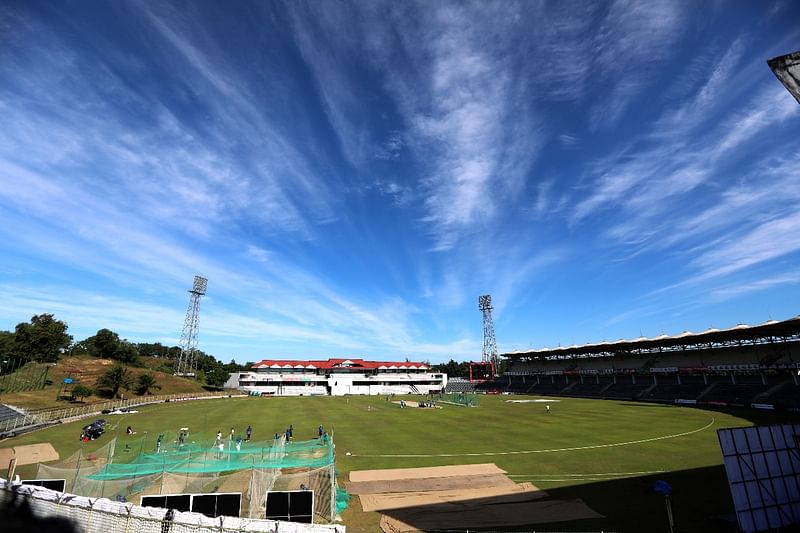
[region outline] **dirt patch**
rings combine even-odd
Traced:
[[[454,490],[411,492],[363,495],[359,497],[362,507],[365,512],[408,508],[480,500],[482,505],[493,505],[493,504],[531,501],[545,497],[547,494],[529,483],[511,485]]]
[[[17,461],[18,466],[41,463],[58,460],[59,455],[50,443],[42,443],[38,444],[19,446],[14,447],[14,451]]]
[[[11,459],[15,456],[13,448],[4,448],[0,450],[0,476],[4,477],[6,470],[8,467]]]
[[[380,525],[384,533],[400,533],[423,530],[471,528],[501,528],[602,517],[580,500],[541,500],[548,497],[547,493],[528,483],[518,484],[506,476],[506,472],[493,464],[485,464],[358,471],[351,472],[347,488],[353,494],[358,494],[364,512],[379,511],[383,513]]]
[[[458,465],[418,468],[407,468],[372,470],[350,471],[350,482],[400,480],[434,478],[475,475],[482,475],[505,474],[506,472],[492,463],[484,464]]]
[[[515,486],[516,482],[510,479],[504,474],[495,474],[491,475],[474,475],[431,478],[353,482],[344,483],[349,494],[376,494],[385,493],[462,489],[505,486]]]

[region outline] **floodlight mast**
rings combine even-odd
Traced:
[[[481,295],[478,300],[479,308],[483,316],[483,343],[482,362],[490,364],[492,368],[492,372],[496,374],[499,367],[498,360],[498,354],[494,329],[492,315],[492,304],[491,295]]]
[[[792,53],[770,59],[767,62],[770,68],[776,76],[795,99],[800,103],[800,50]]]
[[[181,352],[176,362],[175,371],[175,375],[184,376],[196,376],[197,364],[195,354],[197,347],[197,343],[199,327],[199,309],[200,299],[206,292],[208,279],[200,276],[194,276],[193,288],[189,292],[191,296],[185,319],[181,336],[180,344]]]

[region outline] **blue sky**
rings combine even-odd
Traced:
[[[210,279],[201,307],[199,348],[226,360],[345,356],[439,360],[480,358],[482,330],[477,296],[492,293],[500,351],[637,337],[788,318],[800,314],[800,108],[767,68],[766,59],[800,49],[800,6],[795,2],[441,2],[50,2],[10,1],[0,5],[0,330],[47,311],[66,321],[77,340],[107,326],[132,341],[178,342],[194,274]]]

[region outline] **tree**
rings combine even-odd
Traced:
[[[113,358],[120,342],[118,334],[108,329],[104,328],[97,331],[95,335],[86,339],[85,342],[88,348],[89,354],[95,357],[106,358]]]
[[[145,356],[175,359],[180,352],[180,347],[169,347],[157,342],[155,343],[139,343],[135,344],[135,348],[140,356]]]
[[[87,386],[81,384],[77,384],[72,390],[72,395],[73,399],[78,399],[79,401],[83,401],[82,399],[94,394],[94,390]]]
[[[227,371],[221,365],[213,368],[205,373],[206,384],[216,387],[222,387],[231,374]]]
[[[72,340],[72,336],[67,334],[68,327],[66,323],[55,319],[51,313],[32,316],[30,323],[21,323],[16,326],[14,336],[14,354],[29,360],[44,362],[56,362],[62,352],[68,348]]]
[[[136,390],[139,395],[144,395],[149,393],[151,389],[162,389],[157,383],[154,375],[149,373],[145,373],[138,376],[136,384]]]
[[[469,377],[469,362],[457,362],[452,359],[444,364],[439,364],[432,367],[435,371],[446,373],[450,377]]]
[[[10,355],[14,352],[15,334],[10,331],[0,331],[0,356]]]
[[[112,397],[117,397],[120,389],[129,389],[132,381],[132,378],[128,369],[122,365],[117,364],[104,373],[98,381],[97,386],[108,390]]]
[[[134,365],[139,365],[139,357],[135,346],[126,340],[122,340],[118,346],[113,358],[119,361]]]
[[[86,339],[79,341],[74,343],[70,346],[68,351],[70,355],[88,355],[90,352],[90,348],[89,344]]]
[[[113,359],[128,363],[134,363],[138,357],[138,353],[135,346],[125,340],[120,339],[118,334],[108,329],[104,328],[97,331],[95,335],[86,339],[83,341],[87,346],[89,354],[96,357]]]

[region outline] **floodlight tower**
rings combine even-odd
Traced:
[[[197,348],[197,340],[199,328],[199,309],[200,299],[206,292],[208,279],[200,276],[194,276],[193,289],[189,291],[190,295],[190,302],[187,311],[183,327],[180,343],[181,352],[175,366],[175,374],[185,376],[195,376],[197,363],[195,357],[195,352]]]
[[[767,62],[770,68],[776,76],[795,99],[800,103],[800,50],[792,53],[770,59]]]
[[[496,374],[499,367],[498,362],[498,354],[492,316],[492,306],[491,295],[483,295],[479,296],[478,303],[483,316],[483,343],[482,362],[491,365],[492,369],[492,374]]]

